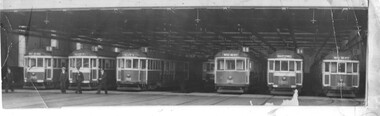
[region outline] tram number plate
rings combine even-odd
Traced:
[[[227,83],[233,83],[235,81],[231,80],[227,80]]]
[[[126,80],[128,81],[132,81],[130,80],[132,79],[127,77]]]
[[[338,83],[338,86],[346,86],[345,83]]]

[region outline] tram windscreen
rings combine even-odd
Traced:
[[[331,72],[333,73],[337,73],[337,62],[332,62],[331,65]]]
[[[246,60],[236,60],[236,69],[239,70],[245,70],[245,62],[244,61]]]
[[[294,61],[289,61],[289,71],[295,71],[295,65]]]
[[[146,60],[144,59],[139,60],[141,61],[140,65],[141,63],[141,68],[144,69],[146,68]]]
[[[301,61],[296,61],[296,65],[297,65],[296,69],[297,71],[301,71],[302,67],[301,65]]]
[[[51,67],[51,59],[50,58],[46,58],[45,61],[45,62],[47,66],[47,67]]]
[[[133,59],[133,68],[136,69],[138,68],[138,59]]]
[[[36,65],[36,59],[34,58],[30,58],[30,67],[35,67]]]
[[[280,71],[280,61],[275,61],[275,71]]]
[[[74,59],[70,59],[70,67],[75,68],[75,60]],[[54,65],[56,65],[56,59],[53,60],[55,61]]]
[[[96,67],[96,59],[91,59],[91,63],[93,68]]]
[[[43,67],[43,59],[41,58],[37,58],[37,67]]]
[[[81,58],[77,58],[76,61],[76,67],[82,67],[82,59]]]
[[[225,68],[224,63],[224,59],[219,59],[218,58],[217,63],[218,70],[224,70],[224,66]]]
[[[347,73],[352,73],[353,69],[352,71],[353,66],[352,68],[352,63],[347,63]]]
[[[288,61],[281,61],[281,71],[288,71]]]
[[[358,63],[353,63],[353,72],[356,73],[358,72]]]
[[[88,58],[84,58],[83,61],[83,67],[88,68],[89,68],[89,59]]]
[[[229,70],[235,70],[235,60],[226,60],[226,65],[227,65],[226,69]]]
[[[126,59],[125,62],[125,68],[131,68],[131,59]]]
[[[346,63],[339,63],[339,72],[343,72],[344,74],[345,70],[345,67],[346,69],[345,64]]]

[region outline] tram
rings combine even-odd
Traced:
[[[324,58],[321,64],[322,66],[322,89],[326,96],[334,96],[351,97],[355,97],[355,95],[358,91],[359,87],[359,82],[360,78],[359,73],[359,60],[355,57],[349,52],[339,52],[337,55],[337,52],[332,52]]]
[[[288,50],[280,50],[273,53],[268,56],[267,79],[267,85],[271,94],[293,94],[293,89],[298,89],[300,92],[303,85],[303,58],[295,52]]]
[[[154,90],[160,88],[175,88],[181,87],[186,80],[189,80],[189,63],[184,61],[172,60],[167,59],[165,55],[155,53],[151,51],[139,49],[129,49],[121,52],[117,57],[117,90]]]
[[[208,59],[208,61],[203,62],[202,65],[202,83],[203,87],[202,89],[207,91],[215,89],[214,88],[214,72],[215,64],[214,59]]]
[[[248,92],[248,90],[252,88],[253,84],[254,77],[253,72],[253,67],[256,66],[253,59],[251,59],[249,55],[239,50],[223,50],[216,54],[215,57],[214,61],[216,65],[215,66],[215,72],[214,70],[215,80],[214,78],[215,87],[218,93],[243,93]]]
[[[84,77],[84,79],[81,84],[83,90],[84,89],[96,89],[96,88],[98,84],[98,79],[100,75],[100,70],[103,69],[107,74],[107,84],[109,89],[114,89],[115,87],[115,80],[116,82],[115,75],[115,61],[116,53],[111,52],[99,51],[95,51],[84,49],[79,49],[81,50],[76,50],[71,53],[68,58],[69,58],[69,89],[75,89],[77,84],[76,79],[75,79],[78,74],[78,73],[82,73]]]
[[[59,52],[56,52],[48,51],[44,49],[33,49],[28,52],[24,57],[24,83],[23,88],[44,89],[56,88],[59,87],[59,79],[62,66],[63,67],[67,67],[67,56]]]

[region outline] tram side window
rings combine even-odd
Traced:
[[[51,67],[51,59],[50,58],[46,58],[45,61],[45,62],[47,66],[47,67]]]
[[[269,70],[274,70],[273,67],[274,69],[274,64],[273,66],[274,62],[275,61],[269,61]]]
[[[88,68],[89,68],[89,59],[88,58],[84,58],[83,61],[83,67]]]
[[[352,67],[353,69],[352,64],[352,63],[347,63],[347,73],[352,73]]]
[[[131,59],[126,59],[125,62],[125,68],[131,68]]]
[[[289,71],[295,71],[295,66],[294,61],[289,61]]]
[[[110,68],[110,59],[106,59],[104,60],[105,62],[105,67],[103,68],[108,68],[106,69]]]
[[[103,63],[102,67],[103,69],[107,68],[104,66],[106,66],[105,59],[102,59],[102,65]]]
[[[275,71],[280,71],[280,61],[275,61]]]
[[[153,65],[152,60],[148,60],[148,68],[149,70],[154,69],[152,67]]]
[[[134,69],[138,69],[138,65],[139,67],[138,63],[138,59],[133,59],[133,67]]]
[[[325,72],[329,72],[330,70],[330,62],[325,62]]]
[[[93,68],[97,67],[96,66],[96,59],[91,59],[91,63]]]
[[[235,70],[235,60],[226,60],[226,65],[227,65],[226,69],[229,70]]]
[[[37,67],[43,67],[43,58],[37,58]]]
[[[64,59],[61,59],[61,67],[65,67],[66,66],[66,62],[68,62]]]
[[[99,63],[99,67],[97,68],[102,68],[103,66],[103,59],[98,59]]]
[[[358,63],[353,63],[353,72],[356,73],[358,72]]]
[[[53,66],[54,68],[58,68],[58,59],[54,58],[53,61]]]
[[[345,63],[339,63],[339,72],[343,72],[344,74],[345,71],[345,67],[346,69]]]
[[[301,66],[301,61],[296,61],[296,64],[297,68],[296,66],[297,70],[296,68],[297,71],[301,71],[302,65]]]
[[[58,63],[57,61],[58,67],[61,67],[61,59],[58,59]]]
[[[218,59],[217,61],[218,65],[217,63],[218,69],[219,70],[224,70],[224,60],[222,59]]]
[[[35,67],[36,65],[36,59],[34,58],[29,59],[31,60],[30,67]]]
[[[146,60],[145,59],[141,59],[141,63],[140,64],[142,69],[145,69],[146,67]]]
[[[337,73],[337,62],[332,62],[331,65],[331,72],[333,73]]]
[[[245,64],[244,60],[237,60],[236,65],[236,69],[239,70],[245,70],[245,69],[244,66],[245,68]]]
[[[288,61],[281,61],[281,71],[288,71]]]

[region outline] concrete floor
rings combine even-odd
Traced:
[[[21,108],[49,108],[93,106],[143,106],[147,105],[152,106],[162,105],[175,106],[196,106],[203,105],[210,106],[215,105],[219,106],[228,105],[238,105],[242,106],[257,105],[262,105],[270,103],[274,105],[281,105],[283,101],[292,99],[292,96],[278,96],[254,94],[229,94],[207,93],[177,93],[173,92],[151,91],[134,92],[128,91],[109,91],[108,95],[102,94],[95,94],[97,91],[84,91],[83,94],[75,94],[74,91],[69,90],[67,94],[61,94],[59,90],[17,90],[13,93],[2,93],[2,103],[4,109]],[[361,106],[365,103],[363,98],[336,98],[322,97],[298,96],[299,106]]]

